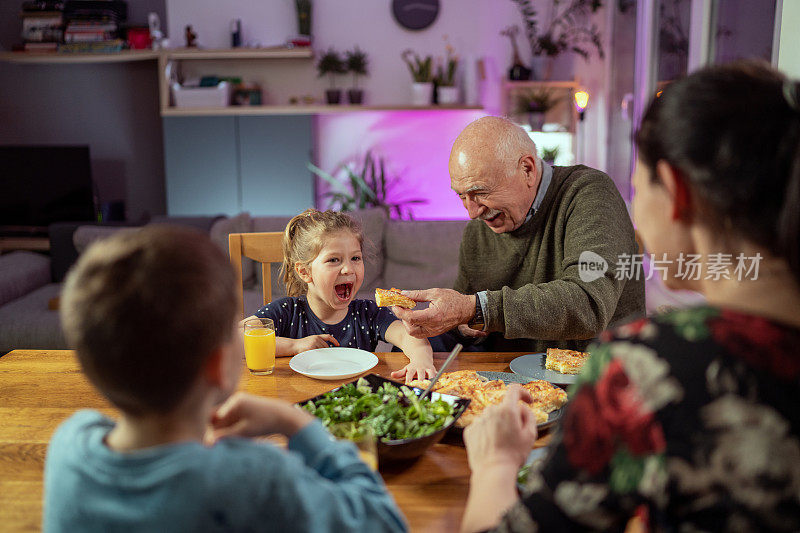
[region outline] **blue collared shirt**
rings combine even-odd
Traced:
[[[534,200],[524,222],[527,223],[535,214],[541,205],[552,180],[553,170],[551,166],[542,160],[541,159],[542,171],[542,177]],[[484,317],[486,316],[486,310],[488,303],[487,291],[479,291],[476,295],[480,303],[482,312]]]

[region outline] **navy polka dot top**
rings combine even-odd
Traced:
[[[273,320],[277,336],[296,339],[319,334],[329,334],[336,338],[342,347],[358,348],[368,351],[374,351],[380,339],[385,341],[385,332],[391,323],[398,320],[389,308],[377,306],[374,301],[357,299],[350,302],[348,313],[342,321],[336,324],[326,324],[314,314],[304,296],[280,298],[259,309],[254,315],[260,318],[269,318]]]

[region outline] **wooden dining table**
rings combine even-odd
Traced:
[[[0,357],[0,531],[38,531],[41,527],[43,473],[47,444],[57,426],[78,409],[91,408],[113,417],[119,414],[89,383],[80,368],[74,352],[63,350],[16,350]],[[386,484],[406,518],[412,531],[458,531],[467,497],[470,473],[463,443],[447,438],[448,442],[435,445],[416,461],[410,463],[381,465],[380,472]],[[252,376],[244,366],[239,388],[250,393],[295,402],[315,396],[353,379],[325,381],[308,378],[289,369],[289,358],[279,358],[274,373],[268,376]],[[509,371],[509,362],[522,353],[461,353],[447,370]],[[369,371],[388,378],[391,371],[402,367],[408,361],[402,353],[377,353],[379,364]],[[536,447],[546,445],[550,437],[546,432],[536,441]],[[438,368],[448,354],[436,353],[435,361]]]

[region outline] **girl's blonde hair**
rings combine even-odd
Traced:
[[[324,244],[324,237],[342,231],[349,231],[355,236],[363,250],[364,238],[360,224],[344,213],[329,210],[322,212],[315,209],[307,209],[290,220],[284,232],[283,243],[283,253],[284,257],[281,269],[288,296],[297,296],[307,293],[307,284],[300,278],[295,269],[295,264],[299,262],[307,265],[316,258]]]

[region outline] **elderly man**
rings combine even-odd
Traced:
[[[633,227],[623,201],[612,180],[602,172],[583,166],[551,167],[539,159],[533,142],[524,130],[500,117],[483,117],[468,125],[454,142],[449,162],[452,189],[459,195],[472,220],[465,229],[460,250],[459,271],[454,290],[441,288],[403,292],[414,300],[431,302],[426,310],[393,309],[412,336],[433,337],[457,327],[461,336],[483,338],[483,346],[490,351],[543,351],[550,346],[581,350],[606,327],[644,314],[644,283],[639,271],[633,270],[634,276],[616,276],[619,257],[630,259],[637,251]]]

